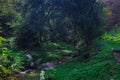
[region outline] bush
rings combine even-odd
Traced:
[[[0,55],[0,78],[5,79],[6,79],[11,76],[15,76],[15,74],[20,72],[22,68],[23,69],[24,68],[23,65],[24,56],[21,54],[11,50],[6,49],[2,49],[2,53]]]

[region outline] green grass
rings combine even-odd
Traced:
[[[120,32],[117,32],[116,35],[112,33],[107,34],[103,35],[104,40],[99,41],[98,44],[99,42],[101,43],[101,47],[100,51],[96,51],[98,52],[94,57],[93,55],[92,59],[86,61],[80,62],[79,59],[76,59],[72,60],[66,64],[57,66],[57,67],[52,70],[47,71],[46,74],[46,78],[48,78],[48,77],[53,79],[54,80],[109,80],[113,78],[116,80],[120,80],[120,65],[117,65],[117,63],[113,56],[113,53],[111,52],[111,48],[116,48],[120,47],[120,42],[119,37],[120,35],[118,35]],[[109,35],[109,39],[108,37]]]

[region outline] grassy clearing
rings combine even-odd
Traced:
[[[116,34],[114,34],[110,32],[111,33],[103,35],[103,39],[105,39],[98,42],[102,43],[101,50],[91,59],[87,61],[82,62],[82,63],[77,59],[72,60],[66,64],[57,66],[55,69],[47,71],[46,74],[46,78],[52,78],[52,80],[108,80],[112,79],[112,78],[116,80],[120,80],[120,65],[118,65],[116,64],[116,60],[114,59],[113,54],[111,51],[111,48],[119,48],[120,46],[119,33],[118,31]]]

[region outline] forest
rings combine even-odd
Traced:
[[[0,80],[120,80],[120,8],[120,0],[0,0]]]

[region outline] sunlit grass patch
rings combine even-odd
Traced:
[[[74,51],[68,50],[61,50],[65,53],[72,53]]]

